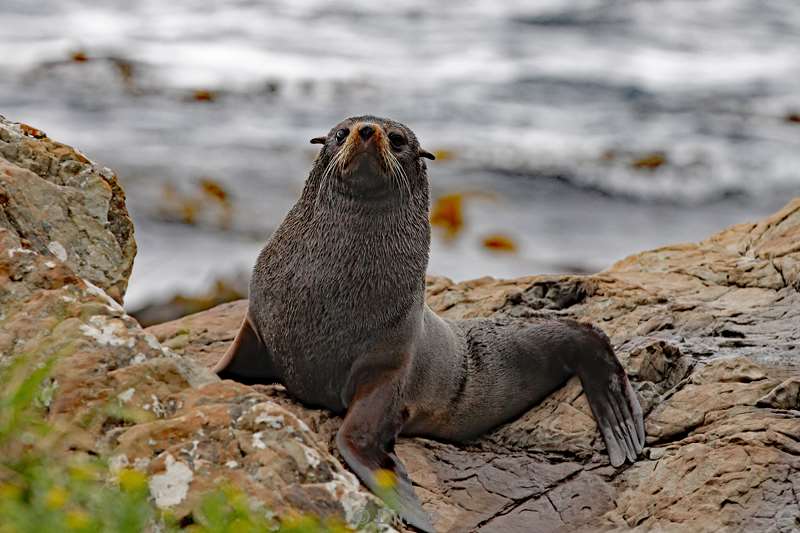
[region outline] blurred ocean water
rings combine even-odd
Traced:
[[[459,279],[601,269],[630,252],[676,241],[697,240],[729,224],[761,217],[800,192],[800,4],[795,0],[528,1],[352,2],[235,1],[5,0],[0,5],[0,115],[34,125],[120,172],[135,219],[140,250],[127,299],[130,309],[179,291],[198,291],[220,276],[246,275],[262,243],[297,197],[317,148],[307,143],[346,116],[369,113],[395,118],[414,128],[425,147],[443,156],[428,165],[434,196],[468,192],[463,231],[452,241],[435,234],[429,271]],[[489,234],[506,235],[518,245],[515,254],[487,250],[480,243]]]

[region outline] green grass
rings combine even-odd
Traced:
[[[105,458],[66,449],[70,427],[47,422],[46,411],[55,390],[50,376],[55,358],[38,365],[29,362],[36,359],[23,354],[11,360],[0,358],[0,533],[52,533],[69,532],[92,533],[138,533],[144,531],[171,532],[181,530],[203,533],[242,533],[271,531],[284,533],[348,532],[342,524],[323,522],[311,516],[284,517],[279,521],[268,510],[252,506],[246,495],[231,486],[206,494],[191,519],[182,524],[156,507],[150,498],[147,475],[131,468],[112,473]]]

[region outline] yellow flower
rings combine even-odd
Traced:
[[[390,489],[394,487],[397,482],[395,474],[392,471],[384,469],[377,469],[374,473],[378,486],[384,489]]]
[[[45,497],[46,506],[52,509],[61,509],[66,503],[69,496],[68,492],[63,487],[55,486],[49,490]]]
[[[295,513],[284,517],[281,520],[283,527],[289,530],[310,531],[314,531],[319,529],[316,521],[312,517]]]
[[[87,528],[90,524],[90,518],[88,514],[84,511],[80,510],[74,510],[66,513],[66,524],[69,529],[78,530]]]
[[[147,486],[147,479],[146,475],[139,471],[129,468],[124,468],[119,471],[117,478],[121,489],[126,492],[138,492],[144,490]]]
[[[19,498],[22,492],[18,486],[9,483],[0,484],[0,500],[8,500],[15,499]]]
[[[254,530],[253,525],[248,521],[241,518],[235,518],[228,526],[228,531],[231,533],[247,533]]]
[[[0,524],[0,533],[18,533],[19,531],[15,525],[6,523],[4,524]]]
[[[87,464],[74,464],[70,466],[69,471],[71,478],[77,481],[88,481],[93,480],[97,478],[97,470],[91,466]]]

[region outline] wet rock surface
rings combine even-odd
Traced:
[[[645,409],[648,445],[640,462],[617,469],[611,467],[578,381],[574,379],[523,416],[464,446],[402,437],[397,446],[425,506],[441,531],[785,531],[800,529],[800,361],[800,202],[799,198],[768,219],[727,229],[699,243],[670,246],[632,256],[594,276],[537,276],[506,281],[487,278],[456,284],[440,277],[427,280],[428,304],[445,317],[557,315],[592,321],[607,331],[632,377]],[[232,339],[247,306],[243,300],[145,330],[119,307],[135,247],[120,191],[87,160],[73,178],[58,172],[73,156],[58,159],[50,150],[74,153],[18,125],[0,126],[0,188],[0,365],[18,355],[35,363],[56,360],[49,411],[51,419],[77,422],[79,429],[69,434],[74,451],[107,455],[115,467],[129,466],[147,472],[153,501],[182,517],[190,517],[203,492],[230,482],[280,514],[297,511],[337,517],[354,527],[402,528],[338,461],[332,441],[341,419],[294,402],[280,385],[248,386],[219,379],[208,371]],[[50,190],[50,194],[29,199],[28,190]],[[66,253],[49,244],[58,241]]]

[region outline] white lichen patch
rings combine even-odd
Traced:
[[[238,467],[239,466],[237,461],[233,460],[230,460],[225,463],[225,466],[230,469],[234,469]]]
[[[116,396],[121,402],[125,403],[129,402],[132,398],[136,390],[132,387],[131,387]]]
[[[11,248],[13,249],[8,249],[7,251],[9,258],[13,258],[15,255],[20,254],[31,254],[36,253],[31,250],[26,249],[22,248]]]
[[[46,261],[44,264],[46,267],[51,269],[56,267],[57,266],[55,262],[51,261]]]
[[[285,431],[290,434],[295,434],[299,429],[299,432],[311,433],[309,426],[303,421],[274,402],[269,401],[253,405],[250,410],[257,414],[253,422],[257,425],[263,424],[272,429]]]
[[[154,335],[150,334],[151,333],[147,333],[143,336],[145,341],[150,348],[159,352],[164,351],[162,347]]]
[[[375,531],[388,532],[396,532],[397,530],[391,526],[393,519],[393,513],[389,510],[370,502],[370,496],[361,491],[360,485],[354,475],[349,472],[344,471],[340,473],[334,473],[332,481],[322,484],[323,488],[330,493],[333,498],[341,504],[347,524],[358,531],[369,524]]]
[[[192,447],[188,449],[184,449],[184,453],[186,453],[190,460],[194,460],[196,458],[199,445],[200,441],[195,439],[196,440],[192,440],[191,446]]]
[[[190,484],[193,478],[193,472],[187,465],[177,460],[169,453],[166,457],[166,469],[164,473],[153,475],[149,483],[150,492],[155,501],[156,505],[160,508],[172,507],[182,502],[185,498],[188,492]]]
[[[67,260],[68,256],[67,252],[63,245],[57,241],[51,241],[47,247],[49,251],[61,261],[64,262]]]
[[[85,283],[87,291],[88,292],[93,295],[100,297],[111,310],[122,313],[124,311],[120,304],[112,298],[102,289],[86,279],[82,278],[82,281]]]
[[[306,462],[312,467],[310,468],[315,468],[321,463],[321,458],[318,452],[312,448],[301,443],[299,443],[304,454]]]
[[[256,417],[255,422],[257,424],[265,424],[274,429],[279,429],[283,428],[285,424],[285,420],[283,415],[271,415],[263,413]]]
[[[116,473],[129,465],[129,461],[127,455],[123,454],[113,455],[109,460],[109,469],[111,473]]]
[[[167,411],[166,407],[162,405],[157,396],[151,393],[151,398],[152,402],[142,406],[143,409],[148,410],[154,413],[157,417],[162,418],[167,417]]]
[[[310,433],[311,431],[309,427],[304,421],[299,418],[296,418],[295,420],[298,426],[303,432]]]
[[[147,359],[147,358],[144,353],[138,352],[131,360],[131,364],[139,364],[144,363]]]
[[[252,447],[259,449],[266,449],[266,445],[262,439],[263,432],[257,432],[252,434]]]
[[[127,331],[118,320],[110,320],[106,317],[101,315],[95,315],[89,318],[89,324],[84,324],[80,326],[80,330],[87,336],[91,338],[101,345],[106,346],[124,346],[130,348],[134,346],[135,342],[135,338],[131,337],[124,338],[117,335],[120,330]]]

